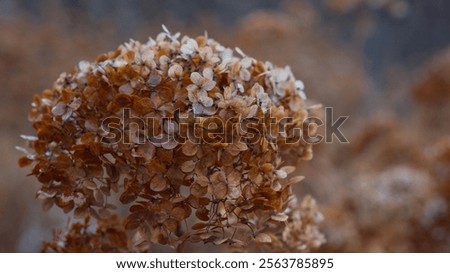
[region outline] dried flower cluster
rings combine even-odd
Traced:
[[[311,145],[301,141],[288,141],[296,136],[269,124],[289,118],[288,132],[302,133],[303,124],[308,115],[302,82],[295,79],[288,67],[278,68],[268,62],[257,61],[236,48],[237,57],[232,49],[226,48],[204,35],[194,39],[170,33],[164,26],[164,32],[143,44],[132,40],[116,50],[99,56],[95,62],[81,61],[71,73],[62,73],[53,87],[34,97],[30,117],[37,136],[24,136],[32,151],[20,159],[19,164],[23,166],[34,164],[31,174],[37,177],[42,186],[37,195],[47,209],[55,205],[67,213],[73,212],[75,217],[93,216],[98,222],[96,233],[85,232],[89,222],[74,224],[66,235],[60,238],[58,243],[45,245],[47,250],[60,251],[132,251],[125,242],[126,231],[103,228],[118,203],[131,206],[124,222],[124,230],[133,233],[133,246],[142,251],[149,251],[151,244],[161,244],[180,249],[185,242],[199,242],[230,245],[239,247],[251,244],[271,246],[270,251],[307,251],[322,244],[325,240],[316,227],[322,218],[310,196],[298,205],[290,187],[304,177],[291,175],[295,170],[295,166],[283,166],[283,161],[295,151],[299,159],[311,159]],[[115,201],[113,192],[119,194],[119,202]]]
[[[102,252],[106,253],[117,252],[125,252],[133,248],[129,244],[128,236],[126,231],[117,216],[113,214],[113,216],[98,221],[95,231],[90,230],[90,216],[85,217],[84,222],[77,222],[73,223],[65,234],[55,230],[54,233],[54,241],[44,242],[42,251],[47,252],[62,252],[66,253],[85,252],[93,253],[94,252]]]

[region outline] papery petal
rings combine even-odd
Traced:
[[[199,85],[201,84],[200,82],[203,77],[202,77],[200,73],[196,72],[192,72],[194,73],[191,73],[190,80],[191,78],[192,83]]]
[[[209,91],[213,89],[216,85],[216,82],[214,81],[208,80],[210,81],[208,81],[202,85],[202,90]]]
[[[203,72],[203,77],[209,80],[212,80],[213,78],[213,72],[211,68],[209,67],[208,67],[204,69]]]

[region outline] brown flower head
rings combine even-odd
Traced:
[[[159,243],[178,248],[185,242],[202,242],[220,244],[245,245],[256,239],[262,242],[270,242],[267,238],[277,236],[282,241],[303,236],[301,232],[313,232],[301,220],[290,217],[296,207],[291,185],[300,181],[302,177],[290,176],[296,168],[282,165],[288,150],[296,150],[299,158],[310,158],[311,146],[300,139],[293,140],[300,135],[290,133],[301,127],[308,116],[302,82],[295,79],[289,67],[278,68],[268,62],[261,62],[247,56],[237,48],[237,57],[232,50],[205,36],[179,38],[179,34],[172,35],[165,27],[164,32],[144,43],[131,40],[114,51],[99,56],[95,62],[82,61],[69,73],[62,73],[53,87],[34,97],[30,118],[36,133],[36,137],[26,137],[31,151],[20,162],[21,166],[34,164],[31,174],[37,177],[41,185],[38,195],[46,208],[56,205],[76,217],[91,216],[101,221],[109,216],[114,208],[112,203],[129,204],[129,213],[124,222],[124,227],[141,239],[139,244]],[[300,242],[294,249],[304,251],[310,246]],[[113,191],[120,194],[119,200],[114,201]],[[281,129],[282,121],[290,121]]]

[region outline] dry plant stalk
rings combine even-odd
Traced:
[[[81,61],[71,73],[62,73],[52,88],[34,97],[30,117],[37,136],[24,136],[32,150],[19,160],[20,166],[34,165],[31,173],[42,185],[36,196],[43,201],[44,210],[55,205],[76,218],[85,218],[84,223],[73,223],[65,234],[56,234],[54,241],[45,243],[44,250],[63,252],[151,251],[152,244],[164,244],[178,250],[187,242],[199,242],[229,245],[240,250],[297,251],[308,251],[321,245],[325,239],[316,226],[322,217],[311,196],[298,203],[291,186],[304,178],[290,175],[295,171],[295,166],[282,166],[286,157],[296,151],[299,159],[311,159],[311,145],[303,141],[289,142],[292,136],[273,126],[266,132],[263,127],[274,120],[276,124],[285,118],[291,118],[288,130],[302,127],[308,115],[302,81],[296,81],[289,67],[279,68],[268,62],[262,62],[247,56],[236,47],[236,53],[204,35],[193,38],[170,33],[164,26],[164,31],[146,43],[131,40],[114,51],[99,56],[95,62]],[[118,218],[115,207],[129,205],[129,213],[123,221]],[[256,128],[237,126],[257,120]],[[96,230],[89,229],[91,216],[96,219]],[[114,192],[121,196],[114,201]],[[150,125],[137,120],[151,121]],[[165,139],[159,142],[153,139]]]

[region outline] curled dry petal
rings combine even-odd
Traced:
[[[280,222],[284,222],[288,220],[289,216],[285,214],[275,214],[277,215],[272,215],[270,218],[275,221]]]

